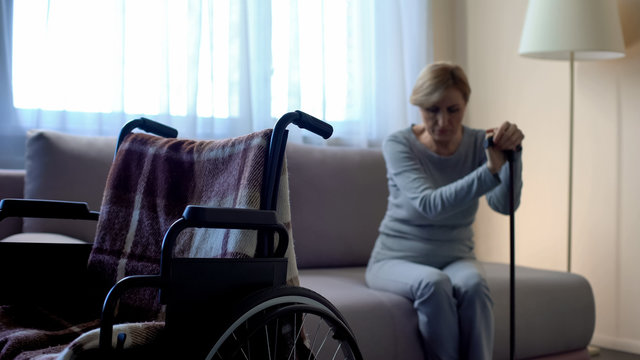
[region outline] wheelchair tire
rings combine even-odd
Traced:
[[[248,297],[237,307],[235,319],[213,346],[206,359],[307,359],[311,360],[334,359],[346,359],[361,360],[362,358],[353,333],[340,313],[328,300],[311,290],[299,287],[275,287],[256,292]]]

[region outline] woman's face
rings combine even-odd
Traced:
[[[430,106],[425,108],[420,108],[423,121],[429,134],[436,143],[443,144],[447,144],[459,134],[461,134],[463,117],[466,107],[466,103],[460,91],[453,87],[446,89],[438,101]]]

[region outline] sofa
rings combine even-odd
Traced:
[[[376,239],[378,226],[385,212],[388,193],[384,160],[379,150],[305,145],[289,143],[287,151],[292,229],[301,285],[317,292],[329,299],[343,314],[354,332],[365,359],[424,359],[415,313],[410,300],[394,294],[370,289],[365,284],[364,275],[370,252]],[[518,266],[516,270],[516,359],[589,359],[588,348],[595,326],[595,310],[594,297],[588,281],[580,275]],[[86,201],[92,210],[99,210],[104,185],[115,147],[115,138],[76,136],[48,131],[35,130],[28,132],[24,170],[0,170],[0,198],[30,198]],[[9,218],[0,223],[0,242],[84,243],[93,241],[95,223],[85,221],[24,218]],[[494,359],[509,359],[509,268],[507,264],[482,262],[494,301],[495,332]]]

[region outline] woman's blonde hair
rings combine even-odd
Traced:
[[[461,93],[465,102],[468,103],[471,91],[466,75],[460,66],[447,62],[437,62],[427,66],[422,70],[417,79],[410,98],[410,103],[418,107],[427,108],[439,100],[444,91],[452,87],[458,89]]]

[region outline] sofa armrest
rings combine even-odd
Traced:
[[[7,198],[22,198],[24,193],[24,184],[26,172],[25,170],[0,169],[0,199]]]
[[[24,193],[25,170],[18,170],[0,169],[0,199],[11,198],[22,198]],[[0,223],[0,240],[8,236],[22,232],[22,218],[11,218],[13,219],[8,219]]]

